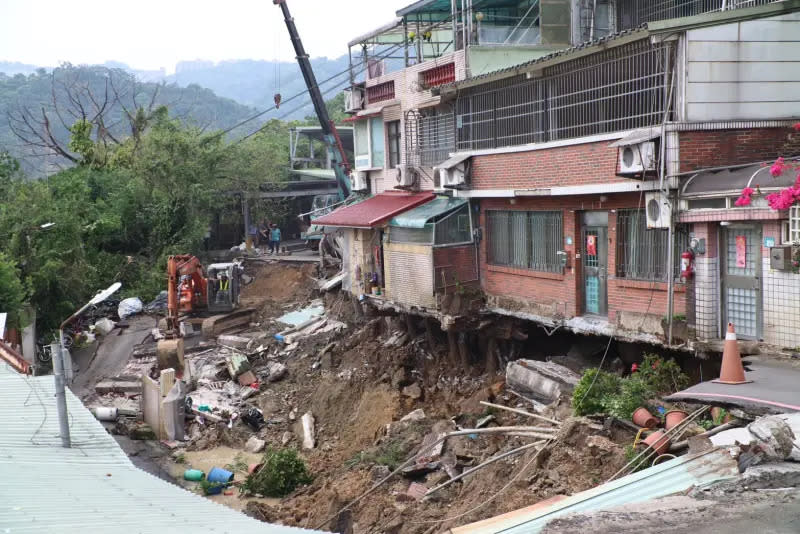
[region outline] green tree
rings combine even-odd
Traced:
[[[25,299],[25,290],[14,262],[4,254],[0,252],[0,312],[8,313],[9,321],[9,326],[19,326],[20,313]]]

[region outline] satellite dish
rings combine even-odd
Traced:
[[[104,301],[114,293],[120,289],[122,285],[120,282],[116,282],[106,289],[97,293],[91,300],[89,303],[91,305],[95,305],[100,303]]]

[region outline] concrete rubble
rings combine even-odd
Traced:
[[[543,400],[549,402],[555,401],[563,394],[570,394],[580,379],[580,375],[561,365],[555,363],[530,360],[516,360],[508,364],[506,371],[506,380],[509,387],[520,394],[532,397],[536,400]]]

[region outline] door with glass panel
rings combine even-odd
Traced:
[[[761,225],[732,225],[724,228],[722,235],[721,257],[723,328],[721,332],[725,333],[727,323],[733,323],[738,337],[744,339],[759,339],[761,335],[763,318],[761,287],[762,256],[761,251]]]
[[[583,310],[585,314],[606,316],[608,312],[607,285],[608,233],[608,212],[584,212],[583,217],[581,244],[581,254],[583,270]]]

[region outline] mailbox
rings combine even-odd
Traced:
[[[788,271],[792,270],[792,245],[784,245],[782,246],[770,247],[770,268],[775,270]]]

